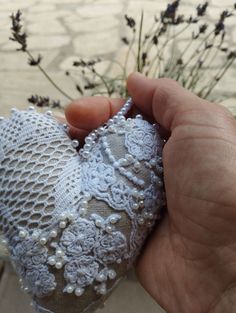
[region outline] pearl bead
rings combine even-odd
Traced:
[[[139,218],[138,221],[139,225],[144,225],[145,222],[143,218]]]
[[[86,200],[82,200],[84,201],[81,201],[81,206],[85,208],[89,207],[88,206],[88,202]]]
[[[111,217],[110,220],[111,225],[112,224],[116,224],[117,220],[117,218],[115,217]]]
[[[79,141],[77,140],[73,140],[72,142],[72,146],[75,148],[77,148],[79,145]]]
[[[56,256],[58,257],[62,257],[64,254],[62,250],[60,249],[59,248],[56,252]]]
[[[94,139],[90,136],[89,136],[85,138],[85,143],[87,144],[91,144],[93,140]]]
[[[67,217],[68,217],[69,221],[73,221],[75,219],[75,215],[73,213],[69,213]]]
[[[116,277],[116,272],[113,270],[109,270],[108,275],[110,279],[115,279]]]
[[[137,170],[141,168],[141,164],[139,162],[135,162],[134,164],[134,168]]]
[[[27,236],[27,232],[25,230],[21,230],[19,233],[19,237],[21,238],[25,238]]]
[[[65,221],[61,221],[59,225],[60,228],[64,229],[66,226],[67,225]]]
[[[145,202],[142,200],[139,202],[139,206],[142,208],[145,206]]]
[[[46,110],[46,115],[51,116],[52,116],[52,111],[48,110],[47,112]]]
[[[88,158],[90,155],[91,154],[87,151],[83,151],[82,157],[83,155],[84,158]]]
[[[105,283],[104,285],[103,283],[99,289],[99,293],[102,295],[106,295],[107,291]]]
[[[135,116],[137,117],[135,118],[139,119],[143,119],[143,116],[140,114],[139,114]]]
[[[109,126],[108,130],[110,133],[114,133],[115,131],[115,127],[113,126]]]
[[[83,148],[85,149],[83,150],[90,150],[92,146],[91,145],[91,144],[86,143]]]
[[[95,225],[100,228],[101,226],[102,228],[102,221],[98,219],[95,221]]]
[[[84,208],[81,208],[79,211],[79,212],[81,216],[85,216],[87,212],[88,211]]]
[[[144,192],[141,191],[139,194],[140,199],[144,200],[145,199],[145,195]]]
[[[7,240],[6,239],[2,239],[1,242],[2,245],[7,245]]]
[[[139,197],[139,193],[137,189],[135,191],[134,189],[133,196],[137,198]]]
[[[101,127],[97,129],[97,133],[100,135],[102,135],[104,133],[105,129],[104,127]]]
[[[153,213],[149,213],[149,219],[153,219],[154,217]]]
[[[57,269],[61,269],[63,266],[62,262],[56,262],[55,266]]]
[[[106,276],[103,274],[99,274],[96,279],[98,280],[96,281],[102,282],[106,280]]]
[[[151,159],[149,163],[150,163],[151,166],[156,166],[156,159]]]
[[[56,264],[56,260],[55,257],[50,257],[48,261],[48,263],[52,266],[54,266]]]
[[[47,239],[45,237],[41,237],[43,238],[40,238],[40,243],[41,245],[45,245],[47,243]]]
[[[132,162],[133,160],[133,156],[129,154],[126,154],[125,157],[128,161],[128,162]]]
[[[35,111],[35,107],[33,106],[29,106],[28,109],[28,111]]]
[[[108,233],[112,233],[112,227],[111,226],[107,226],[106,229],[107,234]]]
[[[71,294],[72,292],[73,294],[74,288],[74,287],[70,285],[69,286],[68,285],[66,289],[67,293]]]
[[[139,208],[139,204],[138,203],[134,203],[132,206],[133,210],[137,210]]]
[[[24,287],[23,289],[25,293],[29,293],[29,288],[28,287]]]
[[[12,108],[11,111],[11,113],[14,113],[18,110],[16,108]]]
[[[80,288],[76,288],[75,291],[75,295],[78,296],[82,296],[84,292],[84,289]]]
[[[57,236],[57,231],[56,230],[52,230],[50,234],[50,235],[52,238],[56,238]]]
[[[0,116],[0,122],[4,120],[4,117]]]
[[[119,163],[118,162],[114,162],[113,166],[115,167],[113,168],[119,168]]]

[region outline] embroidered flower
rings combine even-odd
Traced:
[[[108,190],[111,185],[116,181],[115,172],[114,168],[112,166],[102,163],[95,163],[93,162],[89,163],[89,162],[84,166],[83,171],[84,177],[84,181],[86,181],[86,185],[85,188],[92,189],[96,194],[96,191],[100,192],[104,192]]]
[[[67,263],[65,267],[64,276],[65,278],[68,283],[78,287],[83,287],[91,285],[97,276],[99,268],[99,265],[92,256],[80,256],[82,257],[72,259]]]
[[[81,218],[79,218],[76,222],[67,227],[67,228],[63,233],[60,241],[60,245],[61,247],[67,255],[78,256],[89,253],[95,245],[97,236],[97,229],[94,223],[85,219]]]
[[[154,156],[155,156],[157,152],[157,148],[156,141],[157,143],[156,134],[152,126],[147,122],[143,120],[138,120],[138,118],[135,122],[136,126],[131,132],[127,132],[125,136],[125,144],[129,152],[130,153],[135,156],[138,160],[149,160]]]
[[[126,238],[121,232],[117,231],[115,232],[110,233],[112,234],[104,234],[100,239],[98,247],[95,248],[95,252],[98,258],[103,262],[107,264],[112,263],[114,263],[118,261],[126,254],[127,250],[127,242]]]
[[[26,271],[24,279],[33,295],[40,297],[46,296],[54,290],[56,286],[55,279],[54,275],[50,274],[48,270],[47,266],[40,266],[34,269]]]
[[[45,263],[47,259],[47,248],[41,245],[33,240],[29,239],[26,239],[22,241],[17,243],[15,247],[12,249],[13,259],[17,264],[26,269],[28,269],[33,268]]]

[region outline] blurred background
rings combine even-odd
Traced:
[[[100,57],[106,59],[115,59],[123,63],[125,53],[121,38],[125,36],[127,30],[124,20],[124,13],[139,18],[143,9],[146,21],[163,10],[170,1],[162,0],[20,0],[0,0],[0,115],[7,115],[11,107],[24,108],[28,107],[27,98],[34,93],[60,100],[64,104],[69,102],[57,90],[52,87],[37,68],[28,66],[26,55],[20,52],[16,52],[17,44],[9,40],[11,26],[9,16],[18,9],[22,10],[25,29],[29,35],[28,45],[32,53],[43,55],[42,65],[56,82],[74,98],[78,98],[79,94],[71,83],[71,79],[64,72],[72,67],[73,60],[79,57],[88,58]],[[134,274],[130,274],[128,279],[123,281],[108,301],[101,313],[132,312],[141,313],[145,312],[154,313],[164,312],[141,287],[134,277]],[[32,313],[33,309],[29,308],[30,301],[19,289],[16,276],[4,256],[5,252],[0,247],[0,313]],[[216,94],[225,97],[224,103],[236,116],[236,65],[234,64],[223,81],[219,83],[216,89]],[[211,8],[206,17],[208,23],[214,25],[221,11],[228,6],[232,6],[235,1],[231,0],[210,0]],[[236,18],[234,17],[227,22],[228,28],[228,43],[231,48],[236,47]],[[198,0],[182,0],[181,14],[189,14],[198,4]],[[179,39],[176,47],[186,44],[186,37]],[[106,64],[102,64],[104,74],[112,69]]]

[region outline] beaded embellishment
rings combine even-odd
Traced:
[[[133,103],[129,99],[119,113],[108,121],[106,125],[92,132],[85,140],[85,145],[80,150],[78,141],[69,139],[66,125],[61,125],[52,117],[50,112],[43,114],[36,113],[32,107],[27,111],[13,110],[11,118],[0,120],[0,228],[4,235],[4,240],[8,245],[11,258],[20,277],[23,289],[32,294],[38,312],[58,313],[51,305],[44,308],[43,297],[52,297],[56,292],[60,292],[62,296],[71,295],[78,297],[85,296],[92,290],[95,295],[93,301],[98,301],[100,296],[105,296],[132,264],[139,253],[145,239],[160,215],[160,210],[165,204],[165,196],[163,188],[163,170],[161,158],[163,143],[157,132],[157,127],[144,120],[141,115],[126,120],[125,116]],[[85,312],[87,307],[83,306],[79,312]]]

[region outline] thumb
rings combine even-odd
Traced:
[[[167,130],[172,131],[178,126],[184,123],[196,123],[204,125],[216,125],[218,119],[218,122],[222,123],[222,119],[218,115],[231,115],[229,111],[222,106],[211,103],[198,97],[189,91],[180,86],[176,81],[167,78],[157,79],[150,79],[138,73],[134,73],[129,76],[127,84],[129,93],[138,108],[143,112],[151,116]]]

